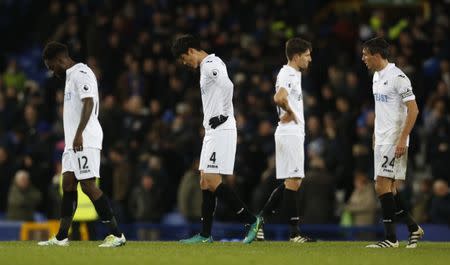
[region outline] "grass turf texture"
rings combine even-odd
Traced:
[[[363,248],[368,242],[323,242],[303,244],[297,244],[286,242],[257,242],[247,245],[240,243],[224,243],[216,242],[212,244],[192,245],[184,245],[177,242],[129,242],[123,247],[112,249],[103,249],[96,246],[101,242],[71,242],[70,247],[43,247],[37,246],[36,242],[0,242],[0,265],[61,264],[67,265],[78,264],[100,265],[107,264],[167,264],[174,265],[178,264],[213,265],[255,264],[259,265],[266,264],[274,265],[283,264],[356,264],[360,265],[367,264],[393,264],[398,265],[431,264],[435,265],[442,264],[450,265],[450,243],[442,243],[420,242],[418,249],[404,249],[406,242],[401,242],[401,247],[397,249],[369,249]]]

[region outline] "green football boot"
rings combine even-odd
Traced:
[[[208,243],[212,243],[213,241],[212,236],[206,237],[201,236],[200,234],[197,234],[192,237],[187,239],[180,240],[181,243],[187,244],[191,244]]]
[[[252,224],[251,225],[246,237],[245,238],[243,241],[244,244],[249,244],[254,241],[257,236],[258,232],[261,227],[263,223],[263,218],[260,216],[256,216],[256,221]]]

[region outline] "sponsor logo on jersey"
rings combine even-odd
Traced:
[[[373,94],[374,96],[375,101],[386,102],[388,102],[388,96],[384,94],[375,93]]]
[[[88,91],[89,89],[90,88],[86,85],[83,86],[84,91]]]
[[[87,72],[80,70],[81,73],[86,74],[87,74]]]

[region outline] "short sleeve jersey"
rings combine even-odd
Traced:
[[[213,54],[210,54],[201,61],[200,68],[200,86],[204,117],[203,124],[205,130],[210,130],[209,120],[213,117],[221,115],[228,116],[227,121],[215,130],[230,129],[236,129],[236,122],[234,116],[234,112],[232,100],[233,98],[233,84],[228,75],[225,63],[218,57]]]
[[[408,77],[397,67],[393,63],[389,63],[383,70],[376,72],[373,77],[373,92],[375,103],[375,145],[385,145],[396,144],[399,138],[405,123],[407,114],[407,109],[405,102],[415,100],[415,96],[413,93],[411,83]],[[409,138],[408,136],[407,145],[409,142]]]
[[[289,133],[298,133],[304,136],[305,132],[305,126],[303,104],[303,98],[301,82],[301,72],[288,65],[284,65],[279,72],[277,77],[275,89],[277,93],[281,87],[282,88],[286,89],[288,94],[288,103],[293,112],[296,116],[297,122],[292,121],[286,124],[278,122],[278,127]],[[278,114],[280,119],[286,112],[281,108],[277,107]]]
[[[103,134],[101,126],[98,119],[99,105],[99,97],[96,77],[92,70],[86,65],[82,63],[79,63],[66,70],[66,80],[64,93],[63,122],[65,138],[65,150],[69,150],[73,149],[73,142],[81,117],[83,105],[82,99],[87,98],[93,98],[94,104],[90,118],[82,134],[84,148],[96,148],[101,149],[102,147]]]

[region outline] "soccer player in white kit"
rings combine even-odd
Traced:
[[[96,76],[86,64],[74,62],[69,56],[67,46],[57,42],[50,42],[44,47],[43,56],[45,64],[57,77],[65,80],[63,115],[63,122],[65,141],[65,148],[62,158],[62,172],[63,178],[62,182],[63,194],[61,208],[61,218],[59,230],[56,236],[46,241],[38,242],[42,246],[65,246],[69,245],[68,234],[77,205],[77,186],[79,182],[82,190],[91,200],[103,223],[107,224],[111,233],[99,247],[117,247],[125,244],[126,240],[124,236],[119,230],[118,226],[107,197],[96,185],[96,178],[100,178],[100,154],[102,146],[103,132],[98,120],[99,100]]]
[[[202,192],[202,207],[201,212],[202,232],[190,238],[180,242],[185,243],[212,243],[211,230],[212,222],[216,201],[216,197],[227,202],[243,222],[250,224],[250,228],[243,242],[250,243],[254,240],[262,223],[262,219],[250,213],[245,205],[237,196],[232,189],[222,182],[222,175],[233,175],[237,138],[237,132],[232,101],[233,95],[233,84],[228,76],[226,65],[220,58],[201,49],[199,41],[191,35],[184,35],[179,37],[173,42],[172,51],[175,58],[182,64],[195,69],[200,68],[200,86],[204,117],[203,124],[205,131],[201,153],[199,169],[201,174],[200,185]]]
[[[311,43],[300,38],[292,38],[286,42],[285,51],[287,59],[287,64],[282,67],[277,77],[276,84],[276,93],[274,99],[280,120],[275,133],[276,155],[276,179],[284,179],[284,183],[275,189],[259,215],[264,216],[271,213],[282,198],[283,211],[287,216],[287,222],[290,228],[290,241],[298,243],[313,242],[314,240],[300,234],[299,227],[299,214],[297,206],[296,194],[300,187],[302,180],[305,176],[304,169],[304,153],[305,125],[303,107],[303,99],[301,81],[301,72],[307,69],[312,59],[311,54],[312,48]],[[261,239],[258,234],[258,239]]]
[[[406,211],[404,204],[399,195],[396,188],[399,182],[403,182],[406,176],[407,162],[407,150],[409,143],[409,135],[415,123],[419,111],[409,78],[394,64],[388,62],[389,50],[389,44],[382,38],[378,37],[369,40],[363,44],[362,59],[369,70],[375,71],[373,78],[373,92],[375,103],[374,154],[374,168],[375,188],[381,204],[383,221],[385,228],[385,240],[366,246],[372,248],[394,248],[399,246],[395,229],[395,221],[406,221],[410,234],[406,248],[415,248],[419,239],[423,237],[424,232]]]

